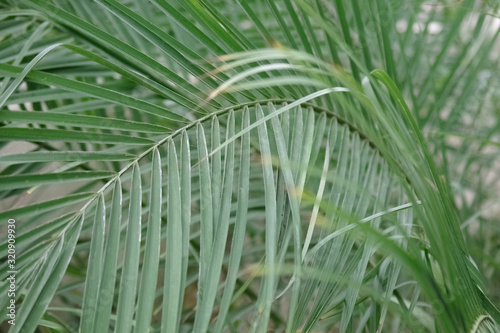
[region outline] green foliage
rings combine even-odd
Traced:
[[[133,1],[26,0],[0,3],[0,186],[1,228],[11,219],[16,219],[16,323],[9,332],[196,332],[499,332],[500,313],[495,306],[500,300],[499,230],[492,213],[498,201],[498,110],[498,22],[495,3],[472,1],[316,0],[217,0]],[[1,284],[0,295],[1,315],[6,315],[8,284]],[[7,259],[0,266],[0,277],[6,282],[9,269]],[[8,241],[1,238],[1,258],[6,259]]]

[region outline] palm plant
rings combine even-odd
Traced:
[[[29,0],[3,3],[0,15],[0,111],[2,151],[15,151],[0,156],[0,226],[16,219],[16,325],[2,327],[13,332],[208,332],[499,332],[500,314],[496,308],[499,257],[488,253],[498,248],[498,229],[487,214],[495,200],[496,181],[491,179],[499,156],[495,135],[500,127],[495,109],[498,61],[493,55],[499,32],[495,4],[470,0],[429,3],[422,1],[260,0],[244,1],[168,0],[134,1]],[[2,315],[6,315],[8,283],[0,287]],[[0,273],[5,282],[10,270],[6,259]],[[5,260],[9,243],[5,238],[0,245]]]

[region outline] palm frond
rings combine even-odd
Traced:
[[[474,90],[474,83],[498,73],[498,61],[491,58],[499,35],[492,7],[469,0],[433,7],[421,1],[289,1],[129,1],[101,0],[96,2],[27,0],[19,4],[6,2],[0,15],[0,149],[15,149],[0,157],[0,225],[16,219],[16,323],[11,332],[34,332],[38,326],[57,331],[114,332],[338,331],[343,332],[497,332],[500,314],[494,305],[499,295],[489,293],[498,274],[498,258],[486,254],[470,224],[485,212],[482,205],[496,197],[469,175],[494,163],[487,150],[499,128],[498,115],[491,111],[498,94]],[[457,147],[447,143],[451,133],[464,133],[465,119],[472,118],[474,126]],[[490,250],[499,238],[493,223],[480,220]],[[10,301],[7,284],[0,286],[2,316]],[[13,269],[5,259],[0,275],[4,282]],[[478,194],[472,204],[464,197],[472,188]],[[5,258],[10,245],[8,237],[0,243]],[[479,105],[465,106],[471,97]],[[482,112],[493,126],[484,123]],[[430,31],[438,25],[442,32]]]

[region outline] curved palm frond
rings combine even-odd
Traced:
[[[281,1],[224,2],[155,0],[147,4],[109,0],[89,2],[30,0],[20,5],[6,4],[1,23],[0,73],[4,76],[0,92],[1,144],[24,141],[22,150],[1,157],[0,194],[2,206],[13,206],[0,213],[2,226],[10,218],[16,219],[16,325],[9,330],[31,332],[42,326],[57,331],[105,332],[252,331],[333,331],[498,332],[499,313],[486,296],[481,273],[471,259],[455,203],[447,165],[447,148],[442,137],[433,145],[421,128],[431,128],[441,134],[461,128],[460,114],[469,112],[462,102],[477,93],[470,85],[485,69],[496,70],[497,63],[488,58],[499,34],[484,31],[495,21],[470,0],[454,6],[429,10],[422,1],[329,2]],[[476,163],[467,156],[474,147],[464,144],[452,158],[472,168]],[[468,38],[456,41],[468,19],[475,28]],[[457,104],[444,123],[441,112],[451,98]],[[444,32],[433,38],[428,26],[438,20]],[[2,310],[8,303],[7,283],[0,288]],[[5,281],[10,272],[7,261],[1,265],[0,277]],[[397,31],[397,19],[408,24],[405,31]],[[422,33],[412,33],[413,26],[426,26]],[[0,246],[5,255],[9,244],[6,239]],[[404,8],[427,14],[424,19]],[[492,139],[492,130],[480,149]]]

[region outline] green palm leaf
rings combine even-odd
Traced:
[[[498,63],[492,56],[499,34],[493,6],[471,0],[432,7],[422,1],[268,1],[125,1],[105,0],[93,2],[29,0],[0,4],[0,200],[2,228],[15,222],[15,265],[6,260],[12,241],[7,237],[0,240],[2,282],[16,270],[16,293],[10,296],[7,283],[0,286],[2,316],[11,302],[16,301],[15,332],[53,331],[90,332],[299,332],[499,332],[498,293],[493,289],[499,273],[495,251],[499,233],[484,209],[495,197],[496,181],[488,190],[483,173],[495,173],[492,151],[500,125],[493,107],[499,94],[473,87],[486,76],[491,85],[498,73]],[[450,133],[460,133],[459,144],[450,143]]]

